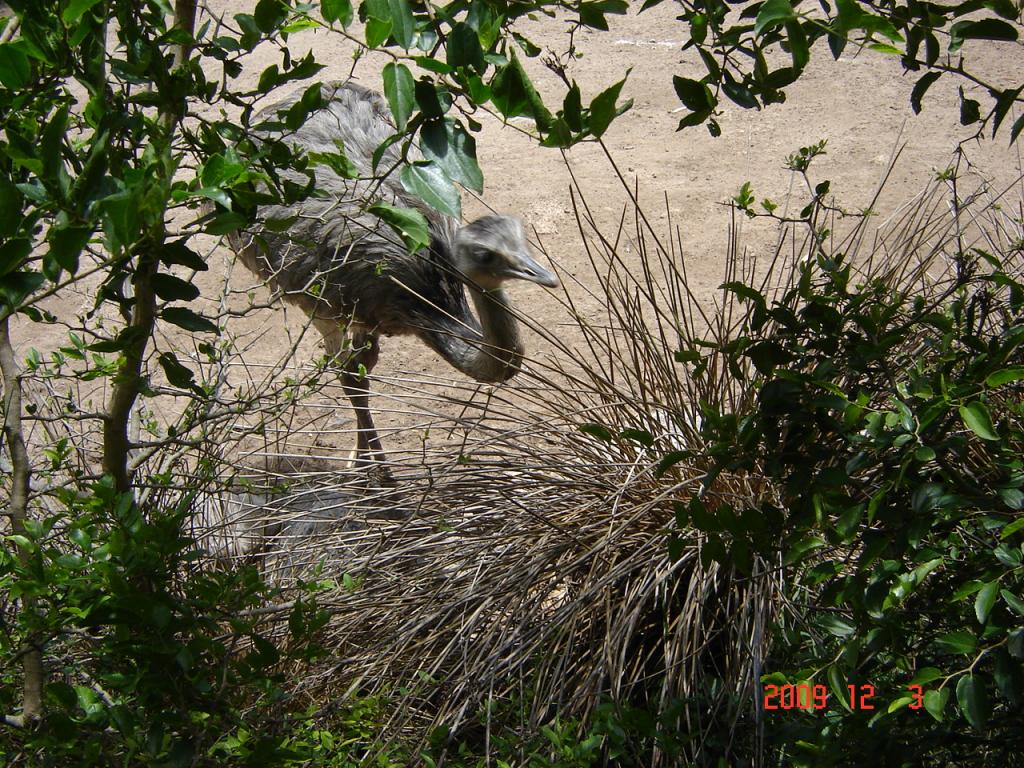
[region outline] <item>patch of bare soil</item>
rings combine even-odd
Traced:
[[[671,74],[698,77],[703,73],[695,52],[680,50],[688,34],[668,2],[648,12],[610,18],[611,30],[576,34],[578,57],[568,64],[567,73],[581,85],[585,102],[630,72],[622,95],[634,104],[607,132],[604,142],[629,185],[636,183],[642,205],[655,226],[677,228],[692,292],[709,300],[722,280],[730,218],[725,202],[748,180],[757,195],[784,202],[795,181],[782,165],[787,154],[826,138],[829,152],[813,166],[818,179],[827,178],[849,208],[868,205],[896,150],[901,155],[875,208],[881,222],[914,196],[936,172],[950,165],[952,150],[972,133],[958,124],[957,81],[945,76],[928,92],[923,113],[913,116],[908,101],[916,77],[903,73],[897,57],[851,50],[836,62],[822,46],[804,76],[789,89],[787,102],[760,112],[726,105],[719,139],[700,127],[677,132],[679,103],[672,88]],[[587,144],[562,153],[537,147],[522,123],[506,125],[492,115],[476,114],[484,128],[476,140],[486,183],[483,200],[465,200],[468,219],[491,209],[524,217],[584,313],[599,317],[601,302],[586,293],[594,283],[574,218],[570,188],[574,177],[598,223],[612,232],[630,198],[600,146]],[[412,409],[408,395],[457,389],[479,400],[488,394],[412,339],[386,339],[376,374],[374,406],[386,448],[411,452],[445,435],[425,432],[433,406],[428,396]],[[244,349],[232,379],[258,379],[293,346],[297,364],[307,364],[322,353],[316,333],[305,329],[306,317],[277,305],[230,321],[227,331]],[[338,388],[305,402],[288,450],[336,456],[351,443],[352,416]],[[293,59],[311,49],[326,68],[320,76],[323,80],[352,78],[379,91],[384,56],[370,54],[355,60],[356,45],[337,34],[310,30],[289,37]],[[234,268],[227,247],[208,241],[210,271],[199,278],[212,311],[228,283],[236,293],[225,304],[262,303],[268,295],[245,269]],[[523,283],[510,288],[518,308],[534,322],[573,335],[573,324],[561,303],[544,288]],[[1012,184],[1021,166],[1018,148],[1006,146],[1006,131],[997,139],[969,145],[970,160],[998,186]],[[967,52],[980,71],[1007,83],[1019,77],[1018,49],[1009,44],[968,42]],[[521,31],[547,51],[563,52],[567,44],[565,20],[542,18],[524,24]],[[44,352],[64,342],[63,328],[41,329],[23,322],[15,333],[22,355],[34,346]],[[538,57],[525,64],[552,105],[561,102],[563,87]],[[773,228],[756,221],[745,225],[744,242],[750,253],[768,255],[774,242]],[[263,68],[281,60],[279,51],[265,45],[249,61],[238,86],[252,86]],[[54,312],[79,311],[91,301],[88,290],[59,299]],[[212,12],[227,15],[252,9],[245,0],[210,0]],[[173,334],[158,339],[159,346],[194,349],[195,339]],[[527,331],[529,351],[541,361],[553,353]],[[268,436],[266,447],[281,446],[278,436]]]

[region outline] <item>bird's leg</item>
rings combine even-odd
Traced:
[[[375,335],[363,332],[355,332],[352,338],[352,349],[342,369],[342,379],[343,387],[355,410],[358,430],[354,464],[359,465],[374,461],[384,461],[383,450],[369,408],[369,385],[368,376],[377,362],[379,354],[379,342]]]
[[[350,458],[354,467],[365,467],[372,472],[374,481],[380,485],[394,485],[395,481],[386,465],[386,458],[370,412],[368,375],[376,364],[379,356],[379,341],[376,334],[362,330],[359,326],[349,327],[353,347],[349,350],[344,350],[345,333],[341,325],[333,321],[328,329],[327,323],[318,323],[326,345],[329,356],[342,366],[341,377],[343,388],[354,408],[357,427],[357,442],[355,450]]]

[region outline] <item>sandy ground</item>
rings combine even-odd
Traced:
[[[664,224],[666,195],[675,225],[680,228],[683,255],[694,293],[710,297],[721,281],[729,224],[726,202],[748,180],[757,195],[784,200],[794,180],[782,165],[786,156],[801,147],[827,138],[829,153],[814,164],[817,179],[832,179],[832,188],[850,208],[867,204],[896,148],[903,152],[877,209],[882,218],[917,193],[938,169],[946,168],[957,144],[973,132],[959,125],[955,81],[947,75],[928,92],[923,113],[914,117],[908,101],[916,76],[903,74],[897,58],[870,52],[848,53],[836,62],[822,45],[805,75],[789,89],[787,102],[759,112],[724,104],[723,135],[713,139],[702,126],[676,132],[679,104],[672,87],[671,74],[700,77],[704,72],[694,51],[680,51],[687,34],[669,2],[648,12],[610,18],[611,31],[578,33],[575,41],[582,56],[568,65],[568,74],[582,85],[584,103],[630,71],[622,96],[634,104],[606,133],[605,142],[623,173],[639,184],[641,198],[654,221]],[[571,211],[570,168],[601,224],[612,228],[627,201],[627,195],[600,148],[590,143],[565,152],[540,148],[523,132],[524,125],[504,125],[495,117],[479,114],[484,130],[477,136],[479,159],[486,178],[483,202],[466,198],[466,216],[472,219],[489,208],[522,216],[536,231],[544,250],[564,273],[588,281],[585,256]],[[373,53],[354,62],[355,45],[338,34],[308,30],[290,37],[293,59],[311,49],[326,66],[320,79],[344,79],[351,74],[363,84],[380,90],[380,69],[387,59]],[[245,356],[251,373],[280,356],[305,324],[299,311],[264,310],[230,328],[251,344]],[[383,379],[402,373],[468,382],[433,354],[411,339],[387,339],[377,371]],[[1021,168],[1018,148],[1007,147],[1008,129],[998,139],[968,146],[971,160],[998,184],[1011,184]],[[1021,72],[1018,46],[968,42],[967,53],[981,71],[1005,85],[1020,81]],[[565,312],[543,288],[524,284],[511,286],[517,305],[533,319],[551,328],[568,322]],[[563,52],[567,45],[565,21],[546,18],[524,23],[520,30],[547,51]],[[204,295],[218,295],[231,254],[209,243],[211,271],[200,277]],[[562,103],[563,86],[538,58],[525,63],[551,107]],[[17,334],[20,349],[53,347],[61,341],[61,330],[22,327]],[[279,51],[264,45],[249,62],[239,85],[251,85],[264,67],[280,61]],[[769,249],[770,230],[755,224],[747,227],[747,248]],[[210,0],[214,12],[250,11],[253,3],[242,0]],[[340,407],[320,429],[346,429],[351,423],[350,412]],[[298,362],[321,355],[314,333],[299,344]],[[410,421],[407,415],[383,413],[378,420],[384,429]],[[230,278],[233,288],[252,287],[254,279],[239,268]],[[172,335],[159,341],[161,346],[190,346],[190,340]],[[530,351],[542,357],[549,352],[527,333]],[[87,297],[66,299],[74,307]]]

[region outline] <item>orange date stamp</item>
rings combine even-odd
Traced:
[[[816,711],[829,708],[829,691],[825,685],[802,683],[800,684],[764,684],[763,710],[797,710]],[[846,685],[845,703],[852,711],[869,711],[877,709],[874,700],[876,696],[875,688],[872,684]],[[906,706],[914,711],[923,707],[924,693],[922,686],[913,684],[906,687],[911,700]]]

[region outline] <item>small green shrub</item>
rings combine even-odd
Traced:
[[[707,446],[702,494],[678,507],[677,523],[708,536],[703,556],[749,574],[758,567],[778,569],[790,601],[773,630],[772,652],[764,663],[764,686],[807,684],[826,704],[765,713],[769,745],[789,765],[857,765],[867,753],[880,765],[998,765],[1024,752],[1024,731],[1019,729],[1024,701],[1024,404],[1024,270],[1018,230],[997,253],[954,240],[948,266],[934,252],[887,255],[869,266],[817,245],[786,288],[773,296],[747,281],[725,285],[744,305],[729,338],[685,351],[695,376],[721,375],[750,396],[738,407],[704,401],[700,433]],[[739,477],[762,479],[758,495],[727,504],[720,488]],[[762,691],[760,705],[780,703]],[[803,214],[808,223],[816,213],[813,204]]]
[[[32,595],[37,610],[17,612],[5,625],[1,650],[8,661],[29,637],[46,646],[49,675],[44,691],[46,716],[36,727],[5,730],[0,750],[7,763],[53,766],[249,764],[255,754],[263,765],[287,765],[295,755],[293,730],[306,720],[287,694],[288,673],[321,656],[317,636],[327,617],[315,604],[316,585],[307,585],[282,608],[288,624],[268,621],[267,607],[283,601],[281,593],[269,587],[252,566],[227,570],[198,566],[203,554],[183,531],[188,503],[167,509],[141,509],[128,494],[118,493],[108,478],[94,484],[88,497],[65,493],[66,510],[44,521],[30,521],[29,536],[11,537],[30,556],[26,567],[6,551],[0,563],[0,591],[16,601]],[[5,711],[17,711],[16,668],[6,663],[0,705]]]

